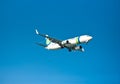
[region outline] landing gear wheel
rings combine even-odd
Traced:
[[[80,49],[82,49],[82,46],[80,46]]]
[[[73,50],[69,49],[69,53],[70,52]]]
[[[61,48],[64,48],[62,45]]]
[[[66,43],[69,44],[69,41],[67,39]]]

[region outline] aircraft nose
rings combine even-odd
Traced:
[[[94,37],[91,36],[89,36],[89,40],[90,40]]]

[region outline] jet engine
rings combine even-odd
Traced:
[[[81,46],[77,46],[73,49],[77,50],[81,50],[80,51],[84,52],[84,48]]]

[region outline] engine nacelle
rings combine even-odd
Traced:
[[[80,50],[80,46],[76,46],[75,49],[76,50]]]
[[[80,51],[84,52],[84,48],[81,46],[77,46],[73,49],[77,50],[81,50]]]

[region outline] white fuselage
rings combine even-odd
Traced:
[[[63,45],[65,44],[70,47],[71,47],[78,44],[85,43],[89,42],[92,38],[92,36],[87,35],[83,35],[81,36],[75,37],[70,39],[64,40],[60,43]],[[61,47],[59,44],[51,42],[46,48],[46,49],[53,50],[60,49]]]

